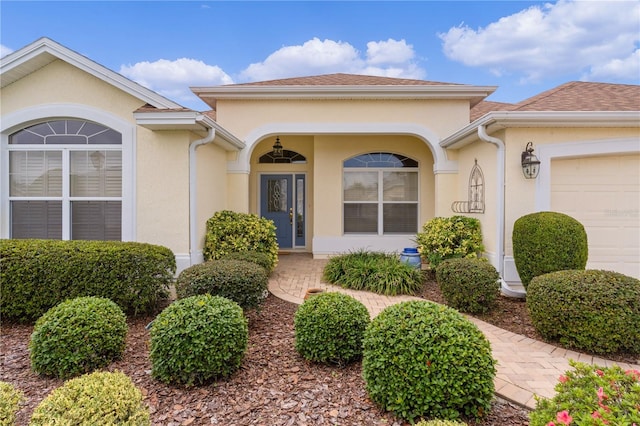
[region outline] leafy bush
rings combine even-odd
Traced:
[[[482,417],[490,408],[494,390],[495,362],[492,358],[490,344],[478,328],[454,309],[426,301],[408,301],[387,307],[371,322],[365,333],[363,343],[363,375],[370,398],[384,409],[393,412],[398,416],[411,422],[420,417],[427,417],[453,420],[461,416]]]
[[[416,269],[404,262],[400,261],[397,255],[380,252],[373,252],[360,250],[330,258],[324,269],[323,278],[329,282],[347,288],[357,290],[364,290],[386,295],[413,294],[423,286],[423,277],[421,271]]]
[[[229,376],[240,367],[248,345],[248,324],[239,305],[225,298],[207,294],[186,298],[173,303],[157,316],[150,327],[152,374],[154,378],[166,383],[173,383],[189,386],[204,383],[210,379]]]
[[[369,323],[369,312],[363,304],[350,296],[335,292],[319,294],[306,300],[297,310],[294,317],[295,335],[295,348],[305,359],[316,362],[342,364],[358,359],[362,354],[362,340],[364,331]]]
[[[206,223],[207,230],[203,252],[204,260],[220,259],[233,252],[254,251],[266,254],[270,260],[268,271],[271,272],[277,264],[278,256],[278,246],[276,238],[275,226],[273,221],[252,214],[238,213],[226,210],[217,212]]]
[[[241,252],[233,252],[228,254],[223,257],[223,259],[230,260],[238,260],[245,261],[256,264],[262,267],[268,272],[270,272],[272,267],[270,258],[267,254],[254,251],[245,251]]]
[[[441,420],[437,419],[435,420],[423,420],[417,423],[416,422],[416,426],[467,426],[467,424],[465,423],[460,422],[451,420]]]
[[[144,404],[141,392],[137,389],[128,376],[121,372],[96,372],[67,381],[64,385],[51,392],[35,409],[30,422],[30,426],[61,425],[76,425],[80,426],[107,425],[139,426],[150,425],[150,417],[148,409]]]
[[[16,414],[20,407],[20,403],[24,400],[24,394],[9,383],[0,381],[0,426],[12,426],[15,424]]]
[[[258,308],[264,301],[268,293],[268,278],[266,270],[257,264],[239,260],[220,259],[210,261],[187,268],[180,273],[176,282],[176,291],[179,299],[201,294],[208,294],[224,297],[237,303],[244,309]]]
[[[462,312],[475,313],[484,313],[492,309],[500,293],[499,275],[495,268],[484,259],[474,259],[463,258],[459,259],[449,259],[442,262],[436,269],[436,278],[442,293],[448,305]]]
[[[546,339],[559,341],[562,345],[602,354],[624,351],[640,353],[640,280],[610,271],[588,270],[568,270],[546,274],[534,278],[528,288],[526,301],[532,322],[538,332]]]
[[[552,399],[538,398],[535,410],[530,413],[530,426],[544,426],[552,424],[568,424],[601,426],[608,425],[640,425],[640,370],[623,370],[618,366],[613,366],[608,368],[576,362],[571,359],[570,365],[576,369],[561,376],[558,383],[555,387],[556,394]]]
[[[422,231],[417,234],[416,241],[418,244],[418,249],[422,257],[427,260],[433,270],[444,260],[452,258],[476,258],[481,254],[484,249],[480,222],[478,219],[462,216],[453,216],[451,217],[436,217],[430,220],[423,225]]]
[[[32,369],[39,374],[58,377],[63,379],[100,368],[121,357],[124,351],[127,331],[126,317],[120,308],[109,299],[93,297],[82,297],[66,301],[47,311],[36,323],[29,344]]]
[[[587,234],[582,224],[570,216],[555,212],[537,212],[520,217],[514,224],[512,235],[514,261],[523,286],[527,289],[531,279],[537,276],[556,271],[574,269],[585,269],[588,256]]]
[[[52,307],[67,299],[84,296],[106,297],[112,300],[128,313],[151,313],[169,296],[168,289],[173,279],[176,268],[174,255],[167,247],[131,242],[95,241],[17,240],[0,240],[0,279],[2,290],[0,305],[0,315],[5,319],[25,321],[34,321]]]

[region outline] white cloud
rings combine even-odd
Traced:
[[[449,58],[469,66],[484,67],[497,75],[508,74],[522,74],[525,80],[535,81],[549,75],[581,74],[590,70],[589,76],[602,79],[615,79],[626,74],[636,78],[631,72],[638,67],[636,49],[640,39],[637,20],[640,15],[640,2],[617,1],[613,2],[559,0],[556,4],[547,3],[543,7],[533,6],[518,13],[502,18],[486,27],[475,30],[465,25],[454,27],[447,32],[439,35],[443,42],[444,53]]]
[[[13,52],[13,50],[8,47],[4,45],[0,44],[0,57],[3,57]]]
[[[122,65],[119,72],[128,78],[177,102],[192,102],[196,96],[189,90],[189,86],[213,86],[233,83],[232,78],[217,66],[208,65],[201,61],[187,58],[183,58],[172,61],[162,59],[152,62],[145,61],[130,65]]]
[[[263,61],[249,65],[240,75],[240,79],[244,81],[256,81],[282,78],[343,72],[346,73],[363,74],[409,78],[424,78],[426,72],[415,64],[415,54],[411,45],[407,45],[404,40],[398,41],[391,39],[386,41],[372,42],[367,43],[367,52],[365,57],[353,46],[346,42],[314,38],[300,45],[284,46],[270,55]]]
[[[640,49],[638,49],[626,58],[618,59],[613,59],[606,63],[595,65],[591,68],[589,73],[583,76],[583,80],[595,80],[612,78],[621,81],[638,81],[640,78]]]
[[[413,45],[409,45],[403,40],[397,41],[392,39],[388,39],[390,40],[377,42],[372,41],[367,44],[367,62],[372,65],[381,64],[401,64],[410,62],[414,57]]]

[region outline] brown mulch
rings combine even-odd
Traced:
[[[109,370],[120,370],[127,374],[144,394],[146,404],[150,407],[152,423],[156,425],[300,425],[373,425],[398,426],[408,424],[379,409],[368,397],[362,377],[360,362],[344,367],[326,366],[305,362],[294,349],[293,317],[297,306],[270,295],[259,313],[253,312],[248,313],[250,335],[249,348],[241,369],[228,380],[188,389],[167,385],[152,379],[149,357],[149,334],[145,327],[152,317],[130,319],[126,348],[123,358],[109,366]],[[10,382],[26,393],[26,400],[18,415],[18,425],[26,425],[35,406],[51,391],[62,384],[61,380],[40,377],[31,371],[27,346],[33,326],[3,323],[0,336],[0,380]],[[498,398],[487,417],[481,422],[470,421],[469,425],[498,425],[511,426],[528,425],[527,410]]]

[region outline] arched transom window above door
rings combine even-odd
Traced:
[[[100,124],[84,120],[62,119],[42,122],[24,128],[10,135],[8,139],[9,167],[10,238],[120,240],[122,236],[122,136],[119,132]]]
[[[412,234],[417,233],[419,204],[419,173],[418,162],[410,157],[388,152],[373,152],[351,157],[343,162],[343,233],[348,234],[371,234],[378,235],[401,234]]]
[[[269,152],[263,155],[259,159],[259,164],[279,164],[283,163],[298,164],[305,164],[307,161],[305,156],[294,151],[288,150],[283,150],[283,154],[280,158],[273,155],[273,152]]]

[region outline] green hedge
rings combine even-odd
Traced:
[[[168,288],[173,279],[176,268],[174,255],[169,249],[161,246],[128,242],[36,240],[0,240],[0,281],[2,285],[0,297],[0,315],[5,319],[24,321],[34,321],[52,307],[65,300],[83,296],[93,296],[109,298],[121,307],[126,313],[152,313],[168,295]]]
[[[547,211],[528,214],[517,219],[514,224],[512,233],[513,255],[517,270],[525,290],[534,277],[555,271],[585,269],[588,257],[588,248],[587,235],[583,225],[575,219],[565,214]]]
[[[480,222],[478,219],[464,216],[453,216],[449,217],[435,217],[424,224],[421,232],[417,233],[416,240],[418,244],[418,249],[422,257],[427,260],[431,268],[435,269],[443,260],[454,258],[476,258],[483,252],[484,248]]]
[[[240,260],[225,259],[213,260],[192,266],[183,270],[179,275],[176,281],[176,288],[177,298],[182,299],[196,295],[207,294],[224,297],[237,303],[245,310],[252,309],[258,309],[265,300],[268,294],[268,278],[266,270],[258,264]]]
[[[493,266],[484,259],[457,258],[444,260],[436,269],[436,278],[443,295],[448,305],[462,312],[473,313],[486,313],[493,308],[500,294],[499,274]]]
[[[526,302],[534,327],[546,339],[559,341],[562,345],[601,354],[620,352],[640,353],[640,280],[616,272],[595,270],[568,270],[554,272],[536,277],[532,280],[527,290]]]
[[[203,254],[205,261],[221,259],[231,253],[236,252],[253,251],[263,253],[268,256],[269,262],[268,273],[274,269],[278,261],[278,247],[274,222],[256,215],[223,210],[215,213],[206,223],[206,234]]]

